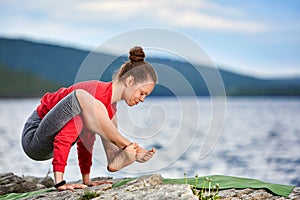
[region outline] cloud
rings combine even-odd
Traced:
[[[209,1],[205,1],[191,0],[192,3],[184,3],[184,0],[177,0],[176,3],[171,6],[160,9],[158,13],[157,18],[170,24],[177,27],[198,29],[202,29],[216,31],[223,31],[245,33],[255,33],[267,31],[271,28],[266,25],[257,21],[247,19],[253,16],[249,17],[247,12],[237,7],[228,6],[220,5],[216,3]]]
[[[271,28],[266,25],[252,20],[245,19],[249,17],[246,12],[234,7],[224,6],[219,5],[219,4],[206,1],[194,0],[190,0],[187,4],[185,0],[177,0],[169,1],[171,0],[152,1],[148,0],[140,1],[130,0],[132,1],[111,0],[113,1],[82,1],[75,4],[73,8],[75,13],[78,13],[79,18],[92,21],[105,21],[109,20],[114,21],[118,21],[130,23],[142,23],[142,21],[149,22],[153,21],[157,24],[170,26],[174,26],[177,28],[185,28],[227,31],[245,33],[255,33],[267,31]]]
[[[142,15],[143,11],[144,10],[145,10],[149,7],[151,7],[151,2],[146,0],[147,1],[122,1],[114,0],[110,1],[83,1],[79,2],[73,6],[74,12],[80,14],[79,16],[86,18],[84,19],[95,21],[95,20],[104,21],[110,20],[115,21],[126,21],[130,19],[130,18],[134,18]]]
[[[90,0],[72,0],[74,1],[61,0],[59,4],[48,1],[32,1],[25,3],[22,7],[18,7],[19,0],[12,0],[11,3],[0,3],[7,16],[2,18],[1,23],[12,24],[18,21],[24,21],[28,24],[20,23],[14,26],[24,25],[28,26],[27,31],[31,30],[35,32],[45,25],[54,26],[66,31],[69,26],[70,30],[81,29],[91,33],[94,29],[95,33],[100,30],[121,27],[132,27],[151,26],[173,28],[188,28],[192,30],[224,31],[238,33],[255,33],[266,32],[272,28],[267,25],[252,19],[252,13],[250,14],[240,8],[234,6],[222,5],[214,2],[202,0],[189,0],[188,3],[184,0],[159,0],[161,1],[145,0],[141,1],[137,0],[104,0],[100,1]],[[26,20],[20,20],[21,17]],[[26,30],[26,26],[22,27]],[[58,29],[54,27],[53,30]]]
[[[75,7],[79,10],[87,11],[106,12],[113,12],[115,15],[118,11],[121,14],[126,15],[129,13],[133,14],[140,10],[141,10],[150,5],[150,1],[119,1],[113,0],[111,1],[82,1],[78,3]]]

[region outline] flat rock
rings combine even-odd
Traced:
[[[1,173],[0,176],[0,195],[3,195],[9,193],[22,193],[36,190],[41,189],[35,183],[28,181],[12,173]]]
[[[36,199],[43,200],[54,200],[52,199],[59,200],[64,200],[68,199],[77,200],[81,198],[84,194],[86,192],[93,192],[98,193],[100,194],[101,192],[112,188],[112,185],[110,184],[106,184],[98,186],[97,186],[86,188],[88,189],[78,189],[73,192],[68,190],[64,191],[58,191],[54,189],[53,191],[44,193],[39,195],[31,196],[33,197],[24,198],[21,200],[38,200]]]
[[[295,187],[291,194],[287,197],[276,196],[268,191],[263,189],[248,189],[250,188],[244,189],[234,189],[220,190],[218,195],[219,195],[221,200],[300,200],[300,189],[299,187]]]
[[[58,191],[52,187],[53,183],[49,180],[44,178],[24,177],[19,177],[11,173],[0,174],[0,195],[8,193],[22,193],[37,190],[39,190],[39,187],[45,188],[48,183],[54,190],[30,197],[22,198],[26,200],[50,200],[54,199],[59,200],[71,199],[76,200],[82,199],[83,196],[88,193],[98,194],[92,199],[97,200],[130,200],[157,200],[172,199],[177,200],[181,199],[188,200],[195,200],[199,198],[194,195],[190,185],[186,184],[162,184],[162,176],[158,174],[146,175],[130,181],[124,185],[119,187],[113,187],[112,184],[107,184],[91,187],[84,189],[78,189],[73,192],[71,191]],[[265,199],[272,200],[300,200],[300,187],[295,187],[291,194],[287,197],[283,197],[277,196],[264,189],[232,189],[220,190],[218,194],[219,198],[225,200],[261,200]],[[121,180],[125,180],[127,179],[113,179],[106,177],[93,178],[93,180],[99,180],[108,179],[112,182],[115,183]],[[46,185],[42,185],[43,182]]]
[[[161,175],[146,175],[148,176],[143,176],[137,179],[127,183],[127,184],[118,188],[115,188],[102,192],[99,197],[94,198],[94,200],[112,199],[116,200],[120,199],[125,200],[141,200],[139,199],[148,200],[153,200],[158,199],[156,200],[173,199],[175,200],[180,199],[193,200],[197,200],[197,197],[193,195],[190,185],[166,184],[162,185],[162,179]]]
[[[107,184],[98,186],[90,187],[86,189],[79,189],[74,192],[68,191],[54,191],[45,193],[31,197],[25,198],[27,200],[37,200],[35,199],[44,200],[50,200],[54,199],[58,200],[69,199],[77,200],[81,198],[86,192],[93,192],[98,194],[98,197],[93,198],[93,200],[112,200],[110,199],[119,200],[141,200],[139,199],[148,200],[153,200],[157,199],[162,200],[167,199],[171,199],[178,200],[176,199],[193,200],[197,200],[197,197],[193,195],[192,191],[189,185],[180,185],[166,184],[162,185],[162,179],[161,175],[151,175],[143,176],[137,179],[131,181],[120,187],[112,188],[112,184]]]

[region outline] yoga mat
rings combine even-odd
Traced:
[[[228,176],[220,175],[213,175],[211,176],[199,177],[198,179],[198,183],[196,187],[200,189],[203,187],[203,182],[206,177],[212,179],[212,186],[217,184],[218,182],[220,186],[219,189],[231,189],[229,188],[242,189],[248,188],[257,189],[266,189],[277,195],[286,197],[291,193],[295,186],[291,186],[278,184],[267,183],[256,179],[244,178]],[[168,184],[185,184],[186,180],[184,178],[176,179],[171,179],[165,178],[164,180],[163,178],[163,183]],[[196,179],[195,177],[191,178],[187,178],[187,183],[191,185],[195,185]],[[208,188],[208,181],[206,184],[206,188]]]
[[[11,193],[3,195],[0,195],[0,200],[15,200],[27,197],[29,197],[41,194],[48,192],[53,191],[53,189],[44,189],[46,190],[32,191],[34,192],[18,193]]]

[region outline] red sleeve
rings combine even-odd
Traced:
[[[56,172],[64,172],[65,168],[67,164],[68,156],[72,145],[76,140],[83,127],[82,121],[79,115],[75,117],[64,126],[56,136],[55,135],[53,146],[54,144],[53,157],[53,162],[52,160],[53,167],[53,171]]]
[[[92,154],[94,143],[96,139],[95,134],[88,131],[84,131],[80,136],[80,138],[77,142],[78,159],[80,168],[82,174],[88,174],[90,173],[90,169],[92,165]]]

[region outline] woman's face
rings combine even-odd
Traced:
[[[150,81],[146,81],[143,83],[136,83],[135,85],[134,81],[128,81],[130,82],[126,82],[126,86],[123,93],[123,98],[129,106],[133,106],[138,104],[139,102],[143,102],[146,96],[147,96],[151,93],[155,86],[155,83]]]

